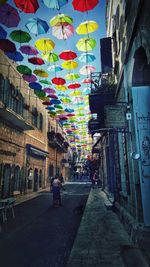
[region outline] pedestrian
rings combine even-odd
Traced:
[[[64,185],[63,187],[64,183],[64,179],[62,173],[61,173],[59,177],[60,179],[61,185],[61,189],[64,190],[65,190]]]
[[[61,197],[60,191],[61,185],[60,177],[58,176],[56,176],[53,181],[52,187],[53,197],[53,207],[55,207],[62,206]]]
[[[92,176],[91,175],[92,186],[93,190],[95,188],[96,180],[96,170]]]
[[[53,176],[49,178],[50,184],[50,192],[52,192],[53,183],[54,179],[54,176]]]

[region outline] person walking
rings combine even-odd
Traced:
[[[60,178],[59,176],[56,176],[53,181],[52,187],[53,199],[53,207],[55,207],[62,206],[61,197],[60,191],[61,187],[61,183]]]

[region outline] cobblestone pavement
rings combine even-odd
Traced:
[[[90,185],[86,184],[66,184],[65,189],[62,193],[62,202],[63,206],[58,208],[52,208],[52,194],[48,192],[42,193],[34,199],[27,201],[15,206],[15,220],[8,216],[8,221],[3,226],[2,233],[0,233],[0,266],[4,267],[60,267],[65,266],[81,219],[82,213],[73,211],[78,205],[85,205],[90,189]]]

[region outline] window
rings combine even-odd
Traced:
[[[42,132],[43,128],[43,116],[40,112],[39,119],[39,128]]]
[[[36,127],[38,127],[38,113],[37,108],[33,107],[32,108],[32,124]]]

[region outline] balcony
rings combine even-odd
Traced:
[[[61,133],[56,133],[53,131],[47,133],[48,141],[49,146],[53,148],[58,149],[56,150],[62,153],[67,153],[68,147],[69,146],[68,142],[66,142],[64,137],[63,137]]]

